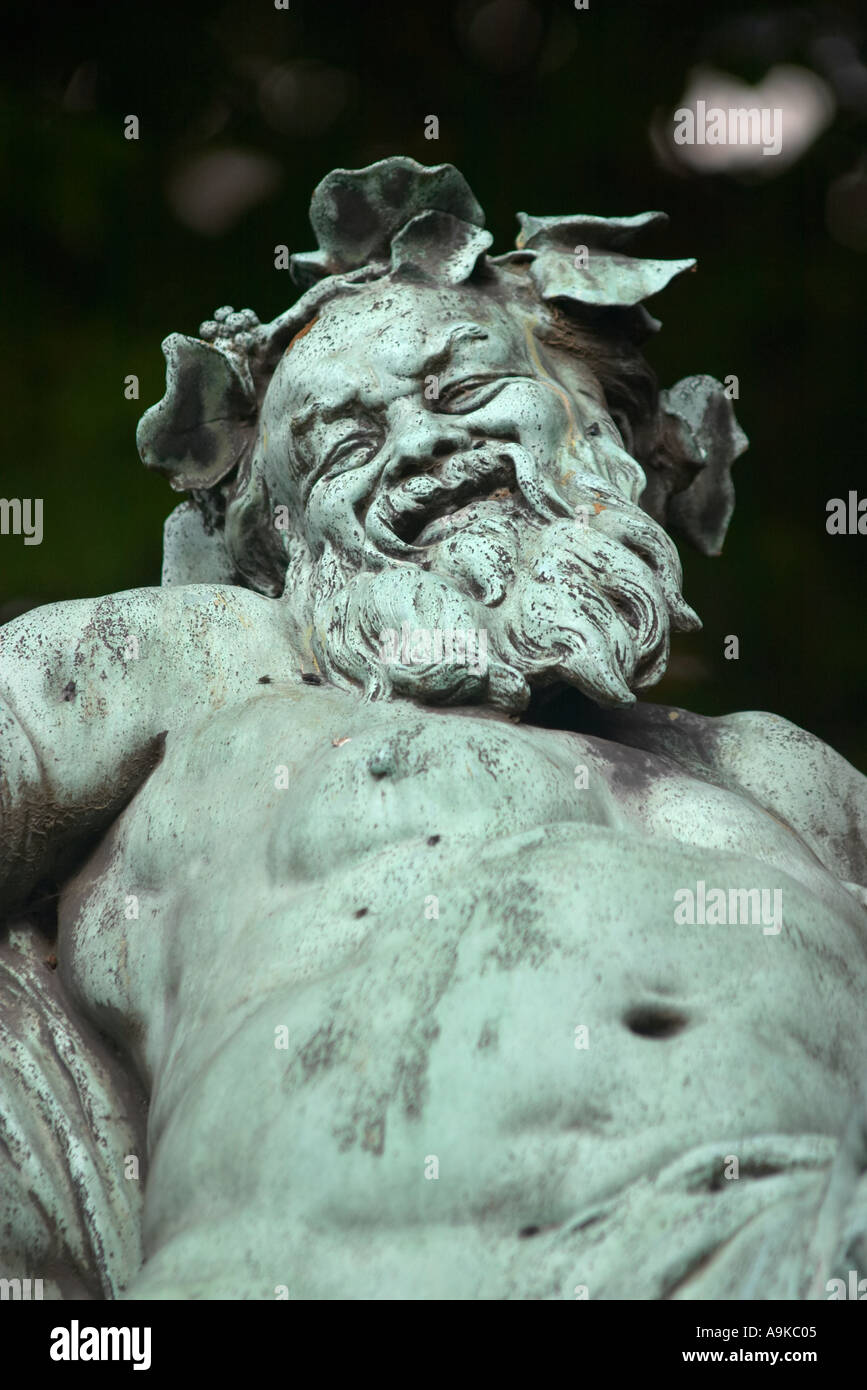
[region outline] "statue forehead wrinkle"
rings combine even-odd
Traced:
[[[419,316],[421,330],[411,345],[389,319],[379,322],[383,307],[371,323],[362,315],[353,319],[349,337],[324,354],[319,351],[315,332],[290,362],[282,361],[272,386],[273,398],[291,396],[296,386],[304,392],[292,416],[293,433],[298,437],[306,432],[314,419],[335,419],[343,408],[361,400],[374,409],[389,380],[391,384],[403,382],[421,391],[424,380],[449,367],[459,346],[491,341],[496,325],[482,326],[466,319],[442,328],[431,325]],[[445,303],[443,317],[451,319],[464,307]],[[517,348],[521,337],[516,322],[513,345]],[[313,389],[309,385],[311,374],[318,384]]]
[[[488,332],[479,330],[471,335],[464,326],[463,331],[450,330],[443,335],[437,330],[428,330],[413,344],[407,344],[400,333],[395,331],[393,325],[384,324],[379,327],[368,327],[368,332],[356,345],[357,351],[346,358],[352,343],[347,341],[343,361],[368,365],[374,359],[390,374],[400,378],[414,379],[440,366],[447,365],[454,354],[454,350],[461,342],[486,340],[491,336]],[[318,357],[315,343],[311,343],[308,356]]]

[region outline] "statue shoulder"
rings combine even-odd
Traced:
[[[712,718],[664,706],[638,705],[623,724],[629,730],[624,740],[668,754],[696,773],[732,790],[748,794],[772,815],[792,828],[830,871],[846,883],[867,884],[867,778],[824,741],[781,716],[761,711],[745,711]]]
[[[716,767],[770,811],[790,823],[825,865],[844,881],[867,885],[867,778],[824,741],[783,717],[750,710],[712,720]]]
[[[752,798],[770,814],[794,830],[829,871],[846,883],[867,884],[867,779],[827,743],[783,717],[768,712],[745,711],[712,718],[674,707],[640,702],[628,710],[600,711],[593,730],[608,739],[673,759],[693,775]]]
[[[264,661],[274,670],[260,672],[281,678],[299,670],[299,663],[287,639],[280,640],[280,604],[248,590],[230,585],[190,585],[134,589],[96,598],[51,604],[31,610],[0,629],[0,688],[34,706],[76,702],[87,690],[92,696],[89,713],[98,714],[102,705],[123,703],[122,690],[136,688],[136,699],[205,681],[223,680],[230,685],[232,672],[250,673]]]
[[[298,661],[280,629],[280,604],[232,586],[192,586],[135,590],[94,599],[54,604],[32,610],[0,629],[0,772],[4,781],[0,807],[0,895],[6,907],[25,900],[40,876],[65,874],[85,839],[105,828],[162,758],[167,731],[175,732],[227,707],[236,707],[263,689],[259,679],[282,680],[304,689]]]

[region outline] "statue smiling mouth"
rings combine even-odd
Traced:
[[[448,458],[436,472],[416,475],[395,487],[386,495],[380,515],[384,514],[385,522],[403,544],[419,548],[431,546],[480,517],[489,514],[491,504],[501,507],[507,499],[517,499],[518,487],[513,458],[491,444]]]

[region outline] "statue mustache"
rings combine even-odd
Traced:
[[[567,497],[524,445],[509,441],[486,439],[400,479],[391,486],[380,487],[366,511],[364,551],[376,570],[385,559],[417,562],[425,569],[436,568],[446,553],[466,548],[459,524],[452,532],[431,526],[474,504],[473,521],[482,522],[489,542],[504,541],[495,548],[500,567],[488,565],[485,582],[474,586],[477,596],[488,606],[500,601],[504,585],[514,578],[512,543],[523,526],[536,527],[571,519],[583,529],[600,532],[622,545],[650,567],[660,584],[677,627],[689,631],[701,625],[680,594],[681,569],[676,547],[664,530],[632,499],[643,470],[625,451],[610,446],[595,453],[592,470],[570,445],[562,445],[551,473],[569,485]]]
[[[667,666],[670,630],[693,630],[701,624],[681,594],[682,573],[676,545],[639,503],[642,468],[612,439],[599,449],[564,441],[544,463],[518,442],[486,439],[436,460],[390,460],[350,504],[354,515],[335,508],[321,555],[293,573],[292,592],[308,594],[305,622],[320,669],[338,684],[360,685],[370,699],[400,695],[430,703],[468,703],[480,698],[511,712],[526,707],[533,686],[565,681],[602,705],[632,702],[634,690],[655,683]],[[485,672],[453,660],[404,661],[399,653],[383,662],[383,634],[404,631],[425,633],[484,632],[488,657]],[[407,564],[418,572],[408,587]],[[353,527],[362,544],[349,544]]]
[[[493,440],[477,442],[473,447],[455,452],[439,463],[433,459],[429,467],[397,480],[392,487],[382,487],[370,504],[365,521],[366,539],[378,552],[395,558],[425,560],[430,542],[419,539],[433,523],[477,502],[508,500],[538,523],[567,517],[573,514],[574,506],[560,494],[553,482],[544,476],[530,451],[516,443]]]

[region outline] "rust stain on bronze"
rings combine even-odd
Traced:
[[[290,342],[285,351],[284,355],[288,355],[295,343],[307,333],[309,332],[318,320],[318,314],[305,326],[296,333]]]

